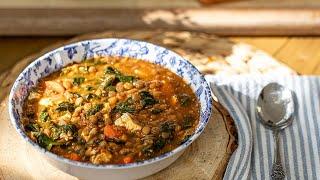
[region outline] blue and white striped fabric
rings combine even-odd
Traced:
[[[274,147],[272,132],[264,127],[257,118],[255,112],[255,107],[257,98],[262,88],[267,84],[271,82],[277,82],[285,86],[294,91],[297,97],[298,108],[295,113],[292,125],[280,133],[281,151],[282,161],[286,171],[286,179],[305,179],[320,179],[320,88],[320,78],[312,76],[254,76],[241,76],[225,77],[212,75],[205,78],[211,83],[212,91],[222,105],[229,111],[235,122],[238,132],[239,145],[230,160],[225,173],[224,179],[270,179],[270,174],[272,166],[273,154],[273,145]]]

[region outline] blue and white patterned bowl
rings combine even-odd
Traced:
[[[23,70],[16,80],[11,90],[9,98],[9,112],[12,124],[25,141],[34,148],[38,150],[49,162],[58,168],[68,173],[84,179],[100,179],[104,178],[113,179],[135,179],[145,177],[161,170],[168,166],[178,158],[183,152],[203,131],[209,120],[211,113],[212,103],[211,92],[208,84],[201,73],[191,64],[180,56],[173,52],[162,47],[145,42],[126,39],[98,39],[94,40],[88,40],[64,46],[50,52],[40,57]],[[200,103],[200,121],[194,134],[183,144],[172,151],[157,157],[145,161],[122,165],[96,165],[74,161],[64,158],[50,152],[39,146],[26,136],[20,121],[23,109],[24,100],[28,94],[28,90],[36,85],[39,79],[59,70],[69,64],[91,58],[98,56],[111,56],[130,57],[140,59],[160,65],[167,68],[181,77],[190,85],[197,97]]]

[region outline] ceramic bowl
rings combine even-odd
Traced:
[[[191,64],[180,56],[173,52],[162,47],[145,42],[126,39],[96,39],[94,40],[88,40],[64,46],[54,50],[38,58],[22,71],[14,83],[9,96],[9,111],[11,122],[14,127],[19,134],[26,142],[40,153],[49,163],[62,170],[81,179],[138,179],[155,173],[165,168],[175,161],[184,151],[203,131],[207,124],[211,114],[211,109],[212,101],[210,89],[202,74]],[[113,165],[97,165],[74,161],[61,157],[40,147],[27,136],[20,121],[22,114],[24,100],[28,94],[29,89],[35,86],[39,79],[59,70],[63,67],[75,62],[79,62],[97,56],[105,56],[130,57],[139,59],[160,65],[167,68],[181,77],[190,85],[200,103],[200,121],[195,132],[186,142],[175,149],[169,152],[154,158],[139,162],[129,164]]]

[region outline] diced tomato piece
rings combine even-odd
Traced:
[[[68,158],[75,161],[80,161],[81,159],[81,158],[78,154],[74,153],[71,153],[67,155]]]
[[[133,162],[133,158],[129,156],[127,156],[123,158],[123,162],[126,164],[131,163]]]
[[[114,127],[111,125],[106,125],[104,129],[104,135],[108,138],[117,138],[121,136],[122,135],[121,131],[119,131]]]
[[[178,103],[178,97],[175,95],[171,97],[171,105],[176,106]]]

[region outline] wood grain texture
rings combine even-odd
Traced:
[[[149,29],[178,30],[183,30],[202,31],[214,33],[218,35],[257,35],[320,35],[320,1],[319,4],[311,6],[278,7],[274,7],[261,5],[256,7],[236,6],[227,7],[218,5],[205,7],[183,7],[161,8],[154,7],[128,8],[111,8],[104,6],[94,8],[80,7],[48,7],[36,8],[24,7],[14,8],[6,6],[0,6],[0,35],[6,36],[19,35],[17,36],[28,35],[49,35],[53,36],[64,35],[75,35],[92,32],[103,31],[113,29],[117,30],[134,29],[138,29],[142,30]]]
[[[264,7],[319,7],[319,1],[317,0],[258,0],[151,0],[153,1],[147,0],[109,0],[105,1],[97,0],[76,0],[78,1],[70,0],[12,0],[8,1],[0,1],[0,7],[11,8],[75,8],[128,8],[132,9],[149,8],[185,8],[200,8],[204,6],[197,1],[208,1],[221,2],[219,3],[214,3],[210,6],[221,7],[247,7],[251,8]]]
[[[286,37],[231,37],[230,39],[236,42],[241,43],[246,43],[265,51],[270,54],[273,55],[277,52],[288,42],[288,38]]]
[[[275,57],[276,57],[289,66],[295,68],[298,73],[307,75],[314,74],[319,74],[320,56],[320,38],[318,37],[310,37],[308,38],[292,38],[288,39],[288,43],[284,46],[283,46],[279,52],[275,53]]]
[[[320,62],[320,58],[317,57],[317,53],[308,52],[314,50],[305,47],[306,42],[311,40],[319,44],[314,46],[320,46],[320,37],[257,37],[250,36],[246,37],[230,37],[230,39],[238,43],[245,43],[250,44],[260,49],[265,51],[271,55],[276,56],[278,60],[286,64],[290,65],[291,68],[297,71],[301,74],[306,71],[312,74],[320,74],[320,65],[316,63],[313,63],[313,66],[303,67],[301,71],[301,66],[300,59],[295,56],[290,52],[288,52],[286,46],[293,46],[292,43],[295,43],[296,51],[306,55],[303,56],[308,56],[308,59],[313,59]],[[18,63],[21,58],[32,52],[38,51],[43,48],[45,48],[46,44],[65,40],[67,37],[54,37],[56,38],[48,37],[11,37],[3,38],[3,36],[0,40],[0,54],[2,54],[2,58],[0,60],[0,87],[3,87],[6,82],[3,82],[5,75],[4,71],[12,67],[12,65]]]
[[[31,150],[18,135],[9,123],[7,100],[8,90],[19,72],[34,59],[38,57],[46,52],[64,44],[81,40],[87,39],[109,37],[122,37],[145,40],[168,47],[181,54],[194,63],[203,60],[204,57],[208,58],[217,57],[225,58],[232,55],[232,51],[233,47],[239,45],[226,39],[222,39],[212,35],[200,33],[180,32],[142,31],[109,31],[104,33],[86,35],[74,38],[68,41],[54,44],[39,52],[23,59],[9,71],[4,74],[0,75],[0,81],[2,77],[4,82],[1,88],[4,96],[0,97],[0,114],[2,114],[0,121],[0,127],[9,127],[0,132],[0,144],[4,144],[7,146],[0,146],[0,175],[5,179],[66,179],[70,180],[75,178],[58,170],[47,163],[31,148]],[[231,155],[237,146],[237,140],[236,129],[232,119],[226,110],[219,104],[219,103],[214,102],[213,116],[203,134],[187,149],[186,153],[168,168],[146,179],[221,179],[223,175],[229,159]],[[239,57],[238,61],[244,63],[244,57]],[[271,56],[268,60],[275,61]],[[284,67],[282,63],[276,65]],[[256,51],[253,48],[248,51]],[[239,71],[244,73],[247,71]]]
[[[0,37],[0,52],[1,56],[0,65],[0,72],[2,72],[7,68],[13,66],[16,62],[17,59],[21,59],[28,55],[29,55],[38,51],[42,48],[54,43],[55,42],[68,39],[65,37],[41,37],[34,39],[36,38],[24,37],[17,38],[9,37]]]
[[[307,75],[320,75],[320,37],[231,37],[231,39],[237,42],[244,42],[252,45],[267,52],[272,55],[278,60],[287,65],[296,71],[300,74]]]

